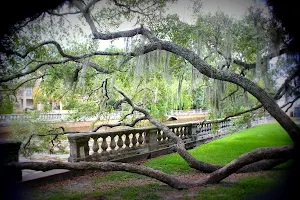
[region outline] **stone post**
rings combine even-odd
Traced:
[[[5,167],[6,164],[12,162],[18,162],[19,160],[19,151],[21,143],[22,142],[10,141],[0,139],[0,157],[1,173],[2,173],[9,178],[14,179],[17,181],[23,180],[22,179],[22,171],[14,168],[9,167]]]
[[[149,151],[152,151],[158,149],[157,134],[157,129],[153,129],[146,132],[146,143],[147,141]]]
[[[78,162],[81,157],[80,153],[80,149],[83,148],[83,156],[86,157],[89,155],[89,147],[88,145],[89,137],[72,137],[71,135],[67,135],[70,145],[70,157],[68,159],[69,162]]]

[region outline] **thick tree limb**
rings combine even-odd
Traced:
[[[236,89],[237,90],[235,90],[221,100],[222,101],[226,100],[228,98],[233,95],[237,92],[238,92],[239,88],[238,85]]]
[[[287,112],[293,105],[300,97],[300,95],[296,96],[292,101],[290,101],[280,107],[282,108],[286,107],[289,103],[290,105],[286,108],[285,112]]]
[[[247,70],[252,69],[254,69],[256,67],[256,63],[249,63],[251,64],[247,63],[243,62],[244,61],[237,60],[233,60],[233,63],[243,67],[243,68]]]
[[[246,63],[240,60],[234,59],[233,62],[234,63],[238,65],[243,67],[243,68],[247,70],[256,68],[256,63]],[[275,54],[273,53],[263,57],[261,62],[263,62],[260,64],[263,64],[264,60],[269,60],[273,58],[281,55],[285,53],[288,53],[288,49],[286,48],[281,49],[278,53],[279,54]],[[223,54],[219,52],[221,55]]]
[[[216,69],[209,65],[204,61],[196,54],[192,51],[186,48],[176,44],[169,42],[165,41],[161,41],[160,44],[161,49],[171,52],[182,57],[188,61],[201,73],[211,78],[225,81],[233,83],[241,87],[246,90],[254,96],[261,102],[264,107],[281,125],[287,132],[295,143],[300,142],[300,129],[285,113],[277,104],[276,102],[266,91],[250,80],[242,76],[232,72],[220,70]]]
[[[56,61],[46,61],[41,63],[37,65],[33,68],[24,72],[16,73],[10,76],[4,77],[0,79],[0,83],[5,82],[7,82],[11,80],[25,76],[34,72],[42,67],[46,65],[61,64],[71,61],[73,60],[71,59],[62,59],[64,60]]]
[[[125,37],[132,37],[138,35],[143,35],[147,37],[149,39],[153,41],[158,41],[158,38],[153,35],[148,29],[143,28],[143,26],[139,27],[141,28],[136,28],[131,30],[125,31],[121,31],[110,33],[105,34],[98,31],[91,16],[89,9],[87,9],[81,4],[83,3],[77,0],[72,1],[72,2],[82,13],[91,30],[94,37],[94,39],[108,40],[120,38]]]
[[[23,85],[27,83],[28,82],[33,81],[31,80],[36,80],[44,77],[48,75],[46,74],[42,74],[42,75],[35,77],[30,78],[17,85],[17,86],[13,88],[9,88],[5,91],[13,91],[14,92]],[[3,91],[2,89],[1,91]]]
[[[175,143],[174,148],[179,154],[189,165],[191,167],[204,172],[211,172],[221,167],[222,166],[211,164],[210,164],[200,161],[196,159],[185,149],[185,145],[183,140],[175,135],[168,127],[160,122],[152,116],[150,114],[146,109],[136,106],[132,101],[124,92],[120,90],[115,87],[116,90],[124,97],[124,101],[126,101],[132,108],[132,109],[140,112],[144,114],[147,119],[154,125],[161,130]]]
[[[58,137],[59,136],[67,134],[67,132],[65,132],[65,128],[61,126],[62,127],[55,128],[48,131],[48,133],[44,134],[37,134],[35,133],[30,135],[27,140],[24,144],[22,148],[25,150],[27,149],[29,144],[30,144],[31,141],[34,136],[42,137],[53,136],[53,137],[50,141],[49,143],[53,144],[52,145],[50,149],[49,150],[50,154],[54,153],[53,152],[53,150],[55,146],[54,142]],[[58,130],[60,129],[63,131],[61,132],[55,132]]]
[[[131,8],[132,7],[128,4],[123,4],[117,1],[118,0],[113,0],[114,4],[117,6],[125,8],[128,12],[139,13],[137,14],[143,15],[147,17],[149,17],[149,15],[145,14],[142,10],[138,11],[140,10],[135,10]]]
[[[123,122],[119,122],[114,124],[102,124],[98,126],[91,131],[95,132],[97,131],[101,128],[104,127],[114,128],[112,127],[124,126],[133,127],[139,122],[143,120],[147,120],[147,119],[144,115],[143,117],[137,118],[133,121],[130,123]]]
[[[292,153],[293,147],[289,146],[285,146],[281,147],[278,147],[260,148],[242,155],[225,166],[220,169],[215,171],[216,172],[211,173],[205,182],[209,184],[218,183],[222,180],[230,175],[235,172],[242,167],[261,160],[268,159],[281,159],[279,158],[285,159],[286,157],[290,157]]]
[[[53,161],[48,161],[47,163],[33,162],[12,163],[8,165],[20,169],[29,169],[36,170],[45,171],[53,169],[58,169],[81,170],[90,170],[113,171],[125,171],[144,175],[158,180],[169,185],[170,186],[177,189],[185,189],[190,187],[194,187],[202,184],[201,180],[196,182],[191,182],[187,180],[183,180],[176,177],[177,176],[167,174],[163,172],[141,165],[113,162],[87,162],[69,163]]]
[[[90,61],[81,61],[79,62],[83,64],[91,67],[98,71],[98,72],[108,74],[113,73],[113,70],[110,70],[97,64],[97,63]]]
[[[49,41],[45,41],[35,46],[31,47],[28,48],[25,53],[21,53],[11,50],[5,50],[11,55],[13,54],[22,58],[26,58],[29,54],[30,53],[34,51],[43,46],[51,44],[55,46],[62,57],[69,58],[75,60],[86,58],[98,55],[111,56],[117,56],[121,55],[126,56],[135,56],[135,54],[134,53],[122,52],[106,52],[100,51],[92,52],[87,54],[77,55],[73,55],[65,53],[61,46],[58,42],[51,40]]]
[[[48,14],[52,15],[61,16],[59,17],[67,15],[79,14],[82,12],[78,11],[69,12],[59,13],[51,11],[47,11]]]
[[[287,78],[286,79],[279,89],[278,89],[277,93],[274,97],[276,100],[281,98],[285,93],[286,92],[284,92],[286,88],[287,88],[289,84],[295,77],[299,76],[300,70],[300,65],[297,65],[296,68],[296,70]]]
[[[281,147],[261,148],[245,154],[234,160],[222,168],[209,175],[208,177],[197,181],[192,181],[184,179],[180,179],[174,175],[170,175],[160,171],[141,165],[113,162],[86,162],[68,163],[56,161],[48,161],[47,163],[37,162],[8,163],[8,166],[13,167],[17,169],[30,169],[34,170],[45,171],[55,169],[83,170],[90,170],[113,171],[125,171],[133,173],[141,174],[155,179],[167,184],[172,187],[178,189],[185,189],[202,185],[207,184],[218,183],[222,180],[242,167],[265,158],[284,158],[291,155],[292,147],[288,146]]]
[[[245,166],[238,170],[237,171],[236,173],[242,173],[253,172],[269,170],[289,160],[290,159],[288,156],[287,158],[277,159],[267,159],[261,160]]]

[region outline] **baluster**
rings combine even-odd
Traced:
[[[107,136],[104,136],[103,139],[101,146],[101,149],[104,151],[102,153],[106,154],[107,153],[106,149],[107,151],[108,145],[106,140]]]
[[[144,140],[143,136],[143,132],[141,133],[139,133],[138,141],[139,145],[143,145],[142,144]]]
[[[126,147],[124,148],[128,150],[129,149],[130,149],[129,145],[130,147],[130,141],[129,134],[126,134],[125,143]]]
[[[99,149],[98,138],[100,137],[93,137],[94,142],[93,143],[93,147],[92,148],[94,153],[93,154],[97,153]]]
[[[136,134],[138,133],[133,133],[132,136],[132,148],[135,149],[136,149],[137,139],[136,138]]]
[[[182,127],[181,129],[182,135],[182,139],[186,139],[186,133],[185,133],[186,131],[186,127]]]
[[[189,138],[188,131],[189,127],[183,127],[183,129],[184,139],[188,139]]]
[[[179,138],[179,133],[178,128],[174,128],[175,133]]]
[[[167,139],[167,135],[164,131],[162,137],[164,143],[168,142],[166,141]]]
[[[178,127],[177,130],[177,134],[179,138],[181,138],[181,134],[182,136],[181,131],[181,127]]]
[[[185,135],[187,139],[191,137],[191,131],[192,127],[191,126],[187,126],[186,128],[185,126]]]
[[[111,153],[115,153],[116,150],[115,149],[116,147],[115,136],[111,136],[110,149],[111,147]]]
[[[207,124],[204,124],[203,127],[202,135],[206,134],[207,128]]]
[[[159,129],[157,132],[157,140],[160,144],[162,138],[161,131]]]
[[[117,144],[119,150],[120,148],[120,151],[123,147],[124,141],[123,143],[122,135],[118,135],[118,139]]]

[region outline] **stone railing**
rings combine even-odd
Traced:
[[[156,127],[152,126],[153,127],[133,128],[120,130],[116,130],[97,132],[88,132],[72,134],[67,134],[70,145],[70,153],[69,162],[86,161],[118,161],[127,162],[155,157],[173,152],[173,147],[174,143],[160,130]],[[184,141],[187,149],[193,148],[212,139],[221,137],[227,133],[227,128],[233,124],[228,119],[227,121],[218,123],[213,132],[213,126],[210,122],[206,122],[200,130],[198,122],[183,123],[167,125],[174,133]]]
[[[198,114],[207,114],[208,112],[207,110],[201,109],[193,109],[189,110],[172,110],[170,111],[170,115],[183,115]]]
[[[40,120],[52,122],[65,121],[71,122],[75,120],[73,120],[69,119],[70,115],[71,114],[65,113],[41,113],[38,118]],[[77,120],[78,121],[93,121],[97,119],[98,117],[100,120],[104,120],[108,119],[113,120],[117,120],[121,119],[122,114],[121,110],[120,112],[115,112],[103,114],[97,117],[83,117]],[[8,125],[14,120],[20,120],[28,118],[30,118],[30,115],[18,114],[3,114],[1,115],[0,116],[0,124],[7,125]]]
[[[66,119],[69,115],[70,114],[54,113],[43,113],[39,115],[38,119],[49,121],[60,121]],[[11,121],[16,120],[20,120],[24,119],[29,118],[31,117],[29,115],[17,114],[6,114],[4,115],[0,115],[0,122],[5,123],[11,123]]]

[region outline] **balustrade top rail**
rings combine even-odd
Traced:
[[[108,113],[101,114],[100,116],[90,117],[83,117],[76,120],[71,120],[70,118],[71,114],[67,113],[41,113],[38,118],[38,119],[48,121],[93,121],[97,119],[97,118],[105,120],[106,119],[117,120],[121,119],[121,118],[123,111]],[[30,118],[30,116],[25,114],[3,114],[1,115],[0,116],[0,123],[5,124],[9,124],[14,120],[18,120],[23,119]],[[180,115],[199,114],[207,114],[207,111],[200,109],[196,109],[192,110],[171,110],[171,115]]]
[[[155,126],[148,126],[146,127],[132,128],[130,127],[122,129],[108,130],[100,130],[97,132],[82,132],[67,134],[65,135],[69,138],[75,138],[88,137],[99,136],[111,136],[115,134],[122,134],[140,132],[144,132],[152,130],[157,130],[159,129]],[[172,124],[167,124],[166,126],[171,129],[172,128],[174,128],[186,126],[196,126],[200,123],[198,121],[196,122],[187,122]]]
[[[83,117],[77,120],[71,120],[70,118],[71,114],[67,113],[41,113],[38,118],[39,119],[49,121],[92,121],[98,119],[96,118],[105,119],[118,120],[121,118],[122,112],[113,112],[111,113],[103,114],[97,117]],[[23,119],[30,118],[30,115],[22,114],[3,114],[1,115],[0,116],[0,122],[5,123],[9,123],[13,120],[19,120]]]

